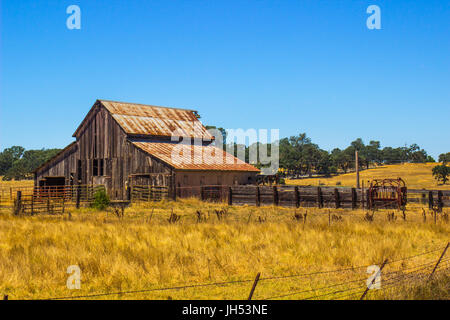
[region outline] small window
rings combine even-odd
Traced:
[[[104,176],[104,159],[100,159],[99,162],[99,174],[100,176]]]
[[[236,176],[234,176],[233,183],[234,185],[238,185],[238,177]]]
[[[93,162],[93,176],[98,176],[99,174],[99,170],[98,170],[99,168],[98,163],[99,163],[98,159],[94,159]]]
[[[94,159],[93,162],[93,176],[103,176],[104,174],[104,159]]]

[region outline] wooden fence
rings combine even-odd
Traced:
[[[205,186],[185,187],[177,187],[175,193],[175,198],[186,198],[195,197],[200,199],[204,201],[212,201],[217,202],[226,201],[228,198],[228,191],[229,187],[220,185],[209,185]]]
[[[178,187],[172,190],[168,187],[150,186],[133,186],[127,191],[129,200],[133,202],[142,201],[159,201],[165,199],[171,199],[195,197],[205,201],[225,202],[231,205],[272,205],[290,207],[348,208],[349,209],[368,208],[372,205],[369,200],[367,189],[342,187],[289,186],[285,185],[266,186],[246,185],[225,186],[221,185],[209,185],[207,186],[185,187]],[[42,212],[61,213],[69,206],[79,207],[82,203],[92,203],[95,191],[105,186],[81,185],[83,186],[37,187],[21,188],[13,200],[15,211],[17,213],[33,214]],[[410,189],[407,192],[407,203],[409,207],[420,206],[439,211],[443,208],[450,207],[450,191],[440,190]],[[375,208],[397,208],[397,203],[392,202],[376,202]]]
[[[266,205],[274,205],[288,207],[308,207],[331,208],[346,208],[350,209],[367,208],[374,206],[374,208],[397,208],[397,203],[391,201],[387,202],[376,202],[374,205],[370,203],[367,189],[342,187],[286,186],[287,185],[267,186],[243,185],[238,185],[234,186],[209,186],[187,187],[176,188],[176,197],[180,198],[195,197],[205,201],[221,201],[226,202],[230,205],[253,205],[257,206]],[[412,190],[407,190],[407,201],[412,205],[425,205],[432,209],[434,208],[440,210],[445,207],[450,207],[450,191],[438,190]]]
[[[169,187],[165,186],[150,186],[148,185],[144,186],[140,186],[136,185],[131,187],[130,192],[129,198],[132,202],[141,201],[158,201],[169,198]]]
[[[105,190],[105,186],[101,185],[96,186],[90,185],[77,185],[75,186],[62,186],[40,187],[34,187],[22,188],[16,192],[13,200],[14,210],[14,214],[28,214],[49,213],[54,214],[59,213],[63,213],[66,207],[74,206],[78,208],[83,204],[90,204],[94,199],[94,194],[99,190]]]

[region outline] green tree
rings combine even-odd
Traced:
[[[431,162],[432,163],[436,162],[434,158],[432,156],[428,155],[426,161],[427,162]]]
[[[379,141],[371,141],[370,140],[369,145],[366,146],[366,150],[367,160],[372,163],[380,163],[382,158],[381,153],[380,146],[381,146]]]
[[[32,173],[36,168],[56,155],[61,150],[59,149],[26,150],[22,147],[14,146],[3,151],[0,155],[0,164],[2,168],[1,174],[4,175],[2,180],[9,180],[32,179]]]
[[[345,174],[351,168],[353,159],[354,159],[354,153],[353,155],[349,154],[355,149],[350,150],[346,150],[344,151],[338,148],[334,148],[331,153],[331,157],[332,165],[337,168],[342,170]]]
[[[444,164],[448,163],[449,161],[450,163],[450,152],[446,153],[443,153],[439,155],[438,161],[443,163]]]
[[[450,174],[450,167],[449,167],[445,165],[438,165],[434,167],[433,166],[432,173],[433,175],[438,182],[442,180],[442,184],[444,184],[449,180]]]
[[[24,159],[19,159],[14,162],[12,166],[5,174],[3,178],[3,180],[7,181],[12,180],[22,180],[27,178],[27,176],[28,170],[27,170],[25,161],[22,160]]]
[[[0,154],[0,175],[4,175],[13,166],[14,162],[20,159],[23,154],[25,150],[23,147],[19,146],[12,146],[12,147],[4,149]]]
[[[423,163],[427,162],[427,157],[428,157],[427,153],[424,149],[420,149],[420,148],[417,144],[413,144],[408,148],[407,153],[407,159],[412,162],[417,163]]]

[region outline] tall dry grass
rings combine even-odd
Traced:
[[[326,210],[308,209],[306,221],[293,219],[295,214],[305,214],[307,210],[276,207],[227,207],[222,204],[205,203],[192,199],[174,202],[146,203],[126,208],[124,218],[119,218],[111,211],[100,212],[89,209],[71,210],[70,214],[14,217],[9,210],[0,211],[0,294],[8,294],[11,299],[43,298],[177,286],[183,284],[220,282],[244,279],[250,282],[217,286],[105,296],[97,298],[117,299],[246,299],[256,272],[261,272],[263,278],[274,277],[377,264],[387,258],[392,261],[445,246],[449,239],[450,224],[440,217],[436,224],[429,217],[425,223],[420,211],[416,209],[407,211],[406,222],[398,212],[396,221],[387,221],[387,211],[377,211],[373,222],[364,221],[364,212],[339,209]],[[320,295],[356,286],[363,289],[367,276],[365,267],[341,272],[300,277],[259,281],[254,299],[262,299],[294,291],[308,291],[279,299],[300,299],[317,296],[324,299],[339,298],[339,294]],[[438,298],[449,298],[448,290],[429,290],[429,285],[416,281],[405,288],[383,291],[371,290],[367,298],[437,298],[429,293],[438,291]],[[390,264],[384,271],[389,273],[436,261],[441,252],[435,252]],[[66,289],[66,270],[69,265],[78,265],[82,272],[81,290]],[[362,279],[347,285],[316,291],[311,290],[357,279]],[[228,213],[220,220],[214,210],[228,208]],[[172,212],[181,218],[174,224],[167,222]],[[329,226],[329,214],[342,217],[341,221],[333,220]],[[197,210],[201,211],[206,219],[197,223]],[[437,286],[448,286],[448,276]],[[423,276],[430,272],[429,268],[423,271]],[[450,262],[444,261],[443,268]]]
[[[0,189],[4,189],[6,190],[10,188],[30,187],[32,187],[34,184],[34,180],[14,180],[8,181],[2,180],[4,176],[0,176]]]

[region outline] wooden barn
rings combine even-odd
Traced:
[[[35,186],[90,185],[104,185],[111,199],[125,199],[127,195],[126,191],[128,187],[135,185],[167,186],[173,193],[176,188],[207,185],[222,185],[251,184],[255,182],[258,169],[215,147],[212,143],[214,139],[200,122],[198,113],[192,110],[101,100],[97,100],[92,107],[73,135],[76,140],[66,147],[58,154],[35,170]],[[185,141],[206,141],[195,145],[186,143],[182,153],[176,153],[180,144],[170,140],[175,129]],[[223,162],[218,162],[217,158],[205,157],[198,160],[198,155],[222,155]],[[179,157],[174,158],[174,151]]]

